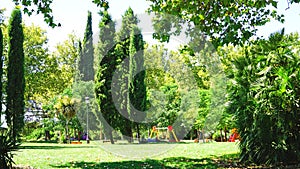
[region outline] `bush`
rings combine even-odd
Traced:
[[[12,168],[12,164],[14,164],[12,151],[16,151],[18,148],[19,144],[16,142],[14,140],[11,136],[10,138],[11,132],[12,131],[0,128],[0,163],[1,169],[7,169]]]
[[[45,133],[44,128],[37,128],[35,129],[27,136],[24,138],[28,141],[35,141],[40,139],[45,136]]]
[[[233,73],[231,77],[234,77],[230,86],[229,97],[231,103],[228,109],[236,113],[237,125],[241,139],[240,145],[241,155],[241,160],[245,162],[260,164],[268,164],[275,165],[279,164],[300,163],[300,108],[299,104],[300,96],[300,55],[299,57],[300,43],[299,38],[297,34],[293,34],[284,36],[282,31],[282,34],[277,33],[269,37],[269,40],[261,40],[244,49],[245,53],[235,59]]]

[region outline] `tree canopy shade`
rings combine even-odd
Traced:
[[[24,56],[23,45],[24,37],[23,33],[21,12],[20,9],[15,8],[12,12],[8,27],[9,39],[8,60],[7,77],[8,79],[6,93],[7,91],[6,106],[6,118],[8,126],[12,129],[12,135],[13,139],[17,140],[19,134],[24,124],[24,110],[25,106],[24,99],[25,84],[24,71]]]

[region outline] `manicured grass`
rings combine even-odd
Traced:
[[[17,151],[14,159],[17,165],[30,166],[41,169],[58,168],[86,168],[90,169],[97,168],[117,168],[121,169],[130,168],[155,168],[159,169],[166,168],[221,168],[217,165],[224,159],[236,158],[238,155],[238,147],[236,143],[207,143],[203,144],[191,143],[186,143],[168,144],[164,143],[156,144],[131,144],[119,143],[112,145],[109,143],[91,142],[91,144],[74,145],[43,143],[22,143],[21,150]]]

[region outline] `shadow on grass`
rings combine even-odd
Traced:
[[[231,154],[217,157],[213,156],[208,158],[204,158],[198,159],[182,157],[176,157],[166,158],[159,160],[150,159],[139,161],[129,161],[107,162],[89,162],[77,161],[59,165],[51,165],[51,167],[58,168],[74,168],[97,169],[126,169],[130,168],[137,169],[174,169],[210,169],[230,167],[232,165],[228,162],[232,162],[232,160],[236,160],[237,154]]]
[[[161,141],[157,141],[159,142],[155,142],[141,143],[115,143],[115,145],[142,145],[151,144],[149,145],[153,144],[151,145],[156,144],[160,144],[158,145],[165,144],[196,144],[192,142],[193,143],[185,142],[173,142]]]
[[[40,141],[35,140],[33,141],[27,141],[25,142],[34,143],[58,143],[58,141],[51,140],[49,141],[42,140]]]
[[[28,145],[24,146],[19,146],[19,149],[35,149],[50,150],[57,149],[72,148],[96,148],[93,146],[79,146],[69,145],[71,144],[67,145],[57,145],[53,144],[55,145],[47,145],[43,146],[39,145],[37,146],[33,145],[27,146]]]

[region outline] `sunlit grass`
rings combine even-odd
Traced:
[[[56,168],[138,168],[218,168],[214,161],[216,159],[232,157],[233,154],[234,158],[238,153],[238,146],[234,143],[207,143],[203,144],[193,143],[165,144],[122,144],[110,145],[110,143],[91,142],[91,144],[74,145],[43,143],[26,143],[22,144],[22,149],[17,152],[15,158],[14,158],[17,165],[31,166],[35,168],[43,169]],[[169,150],[166,152],[161,150],[163,149]]]

